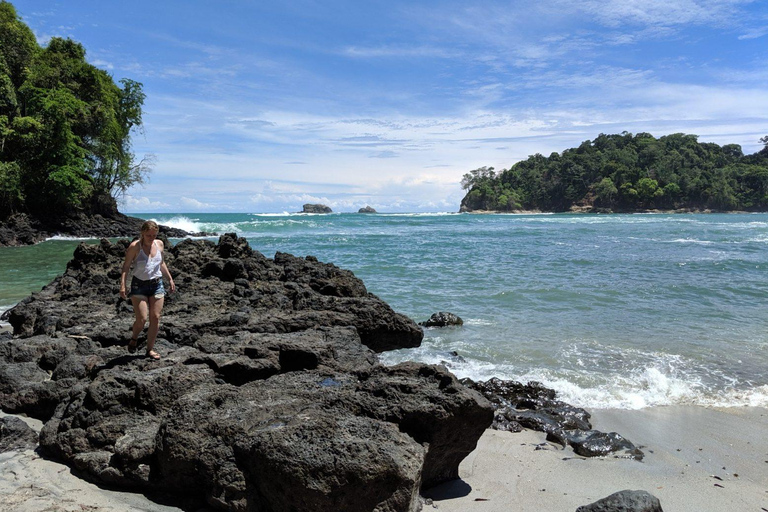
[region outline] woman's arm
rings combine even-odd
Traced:
[[[161,272],[166,278],[169,282],[170,290],[171,293],[175,292],[175,284],[173,279],[168,269],[164,259],[163,260],[160,267]],[[160,250],[164,252],[164,245],[162,241],[158,241]]]
[[[134,240],[129,246],[126,251],[125,259],[122,268],[121,272],[120,285],[120,297],[124,299],[127,297],[126,284],[127,275],[130,269],[132,263],[136,256],[138,252],[138,242]]]

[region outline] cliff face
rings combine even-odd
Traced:
[[[223,510],[297,510],[314,511],[419,510],[419,490],[458,476],[458,463],[471,452],[494,416],[489,401],[461,384],[445,368],[413,363],[385,367],[379,364],[375,352],[420,345],[422,329],[369,292],[352,273],[309,257],[300,259],[280,252],[272,260],[251,249],[243,238],[225,234],[217,244],[203,240],[185,240],[165,252],[179,292],[167,296],[157,347],[163,356],[159,362],[126,353],[133,316],[129,303],[118,299],[118,278],[127,240],[79,246],[64,275],[5,314],[15,333],[0,342],[0,405],[6,411],[28,414],[46,421],[40,440],[42,448],[100,482],[139,490],[163,490]]]

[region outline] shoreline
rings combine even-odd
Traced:
[[[422,506],[424,511],[458,512],[463,511],[501,512],[573,511],[623,489],[645,490],[659,499],[665,512],[686,512],[692,510],[763,510],[768,508],[768,409],[751,407],[725,408],[706,408],[699,406],[667,406],[639,410],[607,409],[592,410],[594,428],[607,432],[615,430],[642,448],[645,454],[643,462],[627,459],[603,458],[587,459],[546,441],[544,433],[528,430],[518,433],[486,430],[476,449],[459,465],[460,479],[431,489],[423,494],[433,501]],[[78,478],[68,466],[42,457],[32,450],[0,453],[0,500],[19,512],[35,511],[50,506],[67,511],[93,507],[103,510],[135,509],[162,512],[181,511],[174,505],[161,503],[139,493],[109,490]],[[21,417],[39,431],[41,424],[37,420]]]
[[[664,406],[638,410],[598,409],[592,411],[593,428],[606,432],[616,431],[640,447],[646,455],[642,462],[627,459],[601,458],[587,459],[546,441],[545,434],[528,430],[518,433],[487,430],[479,441],[478,446],[459,466],[460,480],[445,484],[427,493],[433,500],[435,508],[442,512],[478,511],[501,512],[510,510],[510,502],[518,512],[557,511],[572,511],[622,490],[645,490],[659,499],[664,512],[686,512],[692,510],[768,510],[768,409],[755,407],[707,408],[700,406]]]

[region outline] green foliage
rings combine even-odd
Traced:
[[[140,83],[125,79],[118,86],[108,73],[93,66],[85,60],[86,51],[80,43],[68,39],[53,38],[44,49],[38,45],[33,34],[21,20],[10,2],[0,1],[0,165],[0,197],[4,199],[0,207],[0,219],[20,210],[40,215],[51,212],[52,207],[65,211],[87,207],[95,195],[118,195],[133,185],[142,183],[150,170],[152,158],[148,156],[136,165],[131,148],[131,132],[142,127],[142,108],[145,97]]]
[[[465,175],[461,185],[468,193],[462,201],[462,210],[483,210],[512,211],[521,210],[568,211],[575,206],[589,206],[620,211],[660,208],[671,209],[768,210],[768,136],[761,140],[767,147],[753,155],[744,155],[740,146],[736,144],[721,146],[711,143],[700,143],[696,135],[677,133],[656,138],[648,133],[633,134],[625,132],[616,135],[601,134],[594,140],[546,157],[536,154],[498,173],[483,167]]]

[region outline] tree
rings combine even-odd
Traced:
[[[611,178],[605,177],[594,187],[594,191],[597,201],[600,206],[612,206],[614,202],[614,199],[618,193],[618,189]]]
[[[151,170],[155,158],[148,154],[137,163],[132,151],[131,135],[142,127],[142,111],[145,95],[139,82],[123,78],[118,86],[108,73],[87,63],[85,47],[72,39],[52,38],[46,47],[40,47],[31,31],[22,21],[10,3],[0,0],[0,165],[0,220],[15,212],[24,211],[41,216],[51,213],[54,207],[61,212],[90,208],[105,196],[117,197],[133,185],[143,183]]]
[[[471,171],[463,176],[461,184],[463,190],[468,190],[477,185],[480,185],[484,182],[495,179],[496,175],[493,167],[487,167],[485,166]]]

